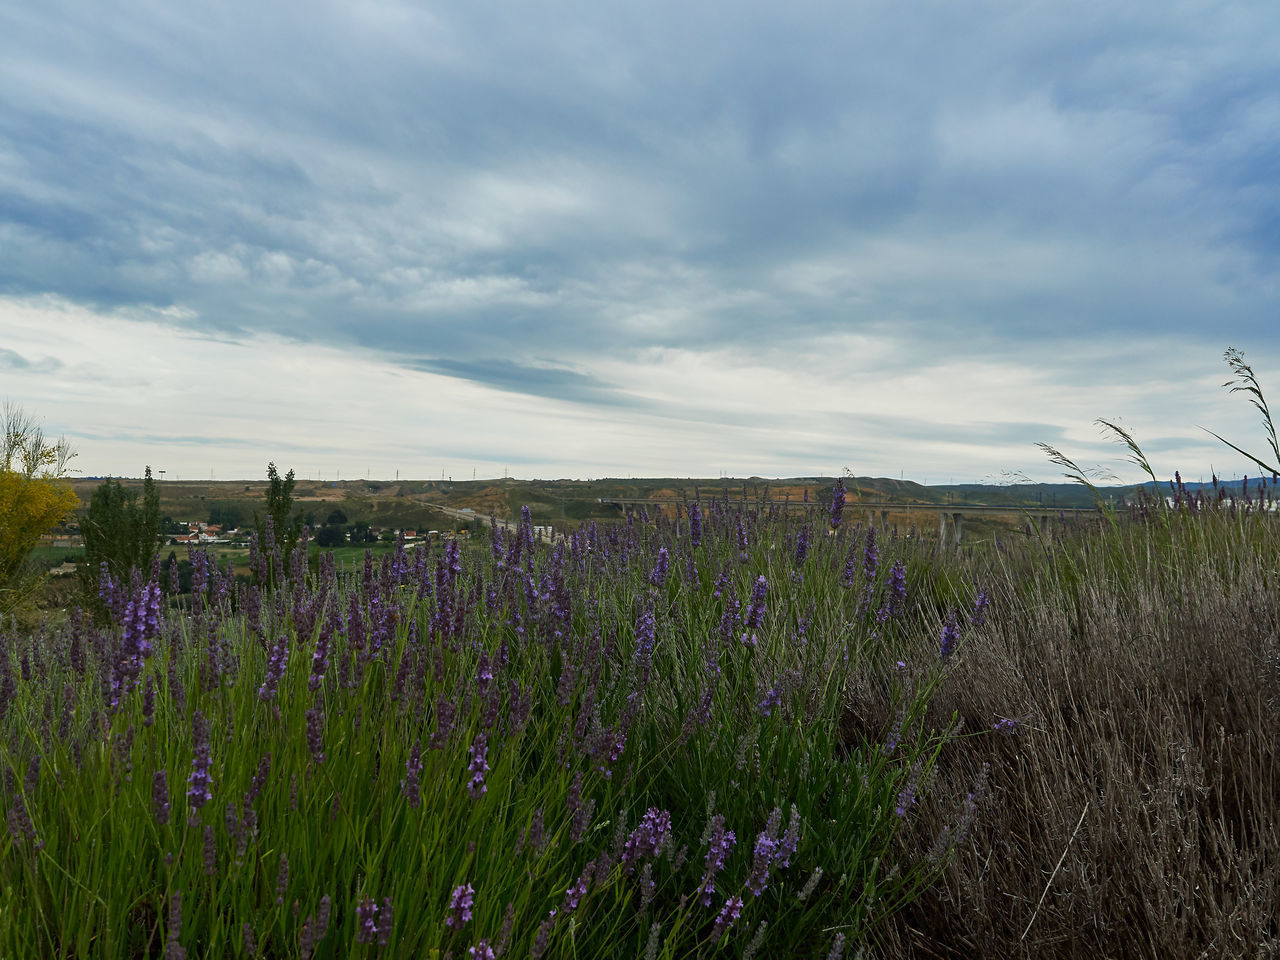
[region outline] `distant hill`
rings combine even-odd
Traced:
[[[297,481],[295,501],[298,514],[318,526],[337,508],[352,522],[362,520],[376,527],[443,529],[455,523],[435,507],[470,508],[481,514],[513,519],[527,506],[536,521],[564,526],[591,519],[617,518],[619,500],[739,498],[826,502],[836,481],[833,477],[812,476],[778,479],[750,478],[605,478],[587,481],[563,479],[398,480]],[[957,484],[928,486],[897,478],[847,477],[849,502],[882,501],[891,503],[953,505],[976,504],[1007,505],[1011,507],[1092,508],[1092,494],[1078,483]],[[177,521],[212,520],[222,523],[252,523],[255,513],[263,513],[267,483],[263,481],[159,481],[162,515]],[[1133,498],[1141,485],[1102,486],[1098,490],[1113,503]],[[80,478],[72,482],[84,508],[101,478]],[[1212,484],[1187,483],[1188,490],[1213,490]],[[140,479],[125,479],[125,486],[141,487]],[[1239,493],[1239,482],[1227,485],[1228,493]],[[1252,494],[1260,489],[1256,479],[1249,484]],[[1160,493],[1167,496],[1171,489],[1165,484]]]

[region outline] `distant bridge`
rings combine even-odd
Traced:
[[[946,543],[949,533],[951,542],[958,545],[963,537],[963,520],[965,515],[996,514],[1015,514],[1028,516],[1042,529],[1054,518],[1093,516],[1099,514],[1096,508],[1048,508],[1040,505],[940,504],[858,500],[846,502],[845,511],[856,516],[865,511],[869,523],[875,523],[878,515],[880,528],[887,527],[889,513],[915,512],[936,513],[939,518],[939,538]],[[807,511],[829,512],[830,504],[824,502],[783,499],[766,501],[736,498],[727,502],[731,506],[759,507],[763,506],[801,509]],[[687,505],[690,501],[686,498],[665,497],[661,498],[597,498],[600,504],[617,506],[625,512],[627,508],[642,505]],[[708,497],[706,502],[726,503],[724,499]]]

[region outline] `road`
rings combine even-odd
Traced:
[[[458,509],[432,503],[426,503],[423,505],[436,509],[450,518],[469,522],[477,521],[484,525],[495,524],[502,530],[510,532],[518,528],[518,522],[488,516],[471,509]],[[554,538],[554,533],[549,527],[541,530],[535,528],[535,537],[549,544]]]

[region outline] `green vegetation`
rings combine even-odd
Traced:
[[[142,493],[125,487],[115,478],[106,480],[93,493],[86,518],[81,525],[85,548],[85,562],[82,568],[82,579],[88,597],[96,596],[101,564],[105,563],[112,578],[126,583],[132,570],[149,571],[158,547],[159,525],[159,496],[149,465],[145,470]]]
[[[254,516],[260,547],[265,550],[273,546],[286,556],[296,546],[300,533],[298,521],[293,515],[293,495],[296,482],[294,472],[291,468],[283,478],[279,475],[275,463],[270,462],[267,469],[268,487],[266,498],[266,516]]]
[[[959,636],[965,618],[945,627],[933,604],[938,595],[967,596],[961,584],[924,588],[906,544],[885,542],[711,506],[699,536],[660,518],[581,534],[569,549],[536,545],[529,526],[472,554],[453,541],[436,557],[395,552],[342,578],[331,564],[290,563],[276,593],[247,592],[236,610],[225,570],[197,558],[190,598],[177,598],[160,625],[156,588],[108,599],[119,620],[104,634],[83,622],[29,641],[37,671],[23,677],[16,647],[4,659],[15,694],[5,702],[3,765],[13,774],[2,797],[13,825],[0,856],[0,954],[118,957],[154,954],[173,942],[199,957],[244,953],[244,929],[265,955],[344,956],[384,939],[392,956],[427,956],[506,940],[514,957],[545,941],[548,956],[643,955],[652,937],[658,956],[739,955],[755,940],[762,955],[825,955],[838,937],[857,942],[928,884],[949,856],[949,844],[922,860],[901,857],[896,839],[933,797],[927,787],[950,733],[921,721],[947,662],[936,651],[895,669],[897,647]],[[867,740],[847,737],[840,724],[851,678],[864,668],[880,675],[894,706]],[[46,738],[32,735],[47,709],[68,719]],[[466,921],[453,897],[470,884],[475,898]]]
[[[64,479],[73,454],[65,440],[48,441],[36,421],[16,405],[6,402],[0,409],[0,620],[29,606],[41,577],[28,561],[40,537],[66,519],[79,501]]]

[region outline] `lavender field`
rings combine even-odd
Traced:
[[[0,955],[19,957],[471,957],[1260,956],[1277,949],[1277,639],[1280,548],[1269,486],[1248,503],[1192,497],[956,552],[851,521],[839,484],[819,512],[691,499],[673,514],[641,512],[621,524],[584,526],[552,545],[535,542],[527,515],[515,534],[494,528],[487,543],[396,553],[341,571],[330,555],[280,554],[270,536],[239,583],[197,551],[192,592],[179,595],[161,565],[121,583],[101,578],[102,609],[30,636],[5,631],[0,683],[6,834],[0,842]]]

